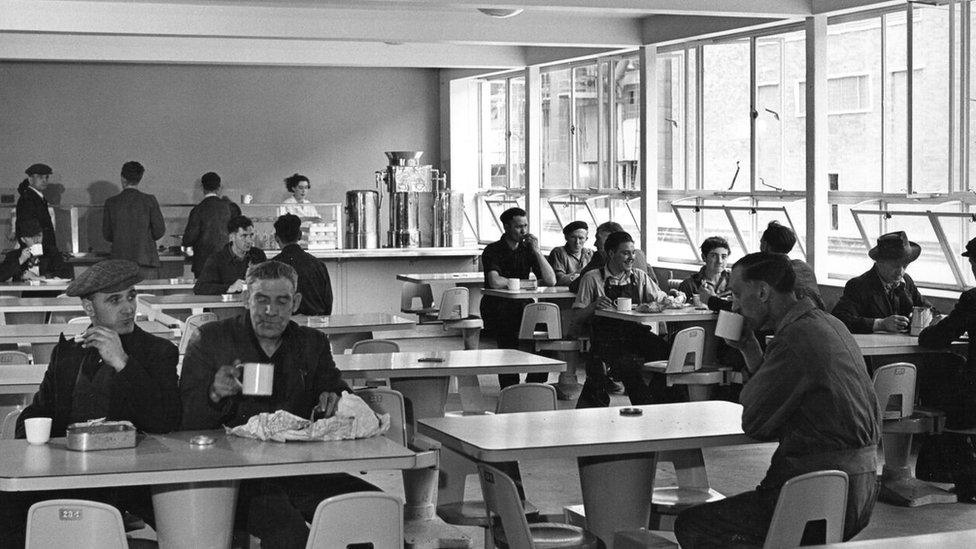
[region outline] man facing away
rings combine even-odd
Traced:
[[[106,200],[103,215],[103,236],[111,245],[110,257],[114,259],[125,259],[137,263],[144,279],[158,279],[160,262],[155,242],[165,235],[165,223],[156,197],[142,192],[137,188],[143,177],[145,169],[139,162],[130,161],[123,164],[121,171],[121,182],[123,189],[119,194]]]
[[[795,233],[788,227],[782,225],[774,220],[769,223],[760,240],[760,251],[765,252],[789,254],[797,242]],[[820,310],[826,310],[820,291],[816,276],[812,267],[804,261],[792,258],[791,262],[794,268],[796,279],[796,293],[799,298],[808,297]]]
[[[245,216],[240,215],[230,219],[226,226],[230,241],[221,249],[208,258],[194,286],[194,293],[198,295],[215,295],[242,292],[245,287],[244,278],[250,266],[266,261],[266,254],[261,250],[254,247],[254,235],[253,222]]]
[[[64,437],[68,424],[100,418],[131,421],[140,432],[163,433],[177,429],[180,422],[180,405],[177,377],[178,350],[170,341],[146,333],[135,324],[136,304],[135,284],[141,280],[138,265],[127,260],[105,260],[82,272],[68,287],[66,293],[79,299],[92,324],[79,336],[69,339],[62,335],[54,349],[42,382],[30,405],[20,414],[16,426],[17,439],[25,436],[24,420],[34,417],[52,417],[51,437]],[[103,501],[131,509],[147,520],[151,519],[148,490],[144,486],[119,490],[87,490],[79,492],[48,492],[0,493],[0,526],[0,547],[23,546],[23,528],[30,503],[47,499],[73,497]]]
[[[745,381],[740,400],[743,407],[742,426],[745,434],[758,440],[779,442],[766,475],[756,490],[688,509],[679,515],[675,525],[675,535],[683,548],[762,547],[783,483],[792,478],[812,471],[838,469],[848,473],[849,481],[844,539],[850,539],[868,524],[877,494],[876,456],[880,433],[880,409],[859,348],[842,322],[795,295],[795,275],[788,256],[762,252],[746,255],[733,266],[731,277],[733,309],[747,319],[739,341],[725,341],[740,350],[746,362]],[[754,330],[771,328],[776,334],[763,353]],[[803,544],[824,543],[804,535]]]
[[[553,287],[556,281],[554,271],[542,253],[538,238],[528,232],[527,212],[518,207],[505,210],[499,217],[505,229],[501,239],[486,246],[481,257],[486,289],[507,289],[508,278],[521,279],[528,278],[530,272],[534,273],[540,285]],[[486,329],[495,333],[498,349],[517,349],[523,308],[532,300],[524,299],[510,299],[483,295],[480,308]],[[499,374],[500,388],[519,383],[519,374]],[[544,382],[549,378],[547,373],[527,373],[527,382]]]
[[[289,265],[275,261],[268,261],[251,267],[247,273],[246,314],[203,325],[191,341],[186,352],[180,385],[183,407],[182,428],[188,430],[213,429],[244,424],[255,414],[283,410],[307,419],[317,404],[328,417],[334,413],[340,394],[349,390],[333,360],[328,337],[317,330],[299,326],[291,320],[303,297],[297,291],[298,275]],[[346,492],[377,489],[369,483],[345,474],[331,474],[242,481],[238,504],[238,524],[261,540],[261,547],[304,548],[309,532],[306,522],[311,522],[317,504],[327,497]],[[248,362],[271,363],[274,367],[272,396],[268,397],[242,396],[237,365]]]
[[[273,260],[288,264],[294,268],[298,274],[298,292],[302,297],[297,313],[305,315],[332,315],[333,297],[330,275],[325,263],[302,249],[299,244],[301,237],[301,219],[293,214],[284,214],[279,217],[274,224],[276,239],[282,250]]]
[[[208,172],[201,177],[201,184],[205,194],[203,200],[191,209],[182,238],[182,246],[192,248],[193,252],[191,263],[191,269],[195,277],[199,277],[208,258],[215,253],[228,242],[227,224],[231,218],[241,215],[241,209],[227,198],[221,196],[221,178],[216,172]]]

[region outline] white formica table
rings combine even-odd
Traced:
[[[42,381],[47,368],[47,364],[9,364],[0,367],[0,394],[29,395],[36,393]]]
[[[148,485],[152,488],[159,543],[162,548],[230,548],[237,488],[240,480],[248,479],[376,470],[404,470],[422,466],[414,452],[382,436],[354,441],[273,443],[228,436],[223,431],[187,432],[145,436],[135,448],[86,452],[76,452],[65,449],[65,439],[54,439],[46,445],[34,446],[23,440],[0,440],[0,491],[27,491]],[[189,445],[190,438],[203,433],[217,439],[211,446]]]
[[[232,296],[226,300],[220,295],[177,294],[159,296],[155,295],[146,295],[138,297],[141,302],[154,311],[189,309],[195,314],[201,313],[208,309],[235,308],[244,308],[243,294],[237,294],[227,294]]]
[[[563,371],[566,366],[566,362],[517,350],[505,349],[485,349],[481,350],[467,350],[334,355],[336,365],[345,378],[387,378],[391,380],[391,386],[412,401],[415,418],[443,417],[448,391],[449,376],[470,376],[507,373],[527,373]],[[480,404],[462,401],[465,410],[484,409]]]
[[[959,531],[942,532],[900,537],[853,541],[825,545],[809,546],[809,549],[824,549],[828,548],[843,549],[970,549],[976,546],[976,530],[963,530]]]
[[[471,272],[431,273],[421,273],[397,274],[396,279],[403,282],[409,282],[419,284],[448,283],[463,286],[475,285],[480,286],[484,284],[484,272],[473,271]]]
[[[574,299],[576,294],[570,291],[568,287],[564,286],[555,286],[551,287],[539,286],[538,288],[530,290],[526,289],[513,290],[503,289],[486,289],[482,290],[484,294],[496,297],[510,299],[531,299],[535,300],[566,299]]]
[[[55,291],[64,292],[71,280],[65,279],[46,279],[38,282],[8,282],[0,283],[0,295],[9,295],[20,296],[24,294]],[[145,291],[192,292],[195,280],[184,278],[174,278],[172,279],[153,279],[145,280],[135,285],[136,290],[141,292]]]
[[[612,543],[614,532],[647,527],[656,465],[656,452],[756,443],[741,430],[741,405],[722,401],[683,403],[640,406],[641,416],[620,415],[621,408],[597,408],[476,416],[430,418],[419,421],[418,432],[441,442],[443,446],[477,461],[493,463],[558,457],[577,457],[588,528],[607,543]]]
[[[936,349],[923,347],[918,344],[918,337],[903,333],[874,333],[870,334],[852,334],[864,356],[872,356],[929,353],[938,352],[946,349]],[[968,350],[968,341],[956,341],[950,346],[950,350],[964,352]]]
[[[60,312],[83,312],[81,301],[78,297],[30,297],[26,298],[7,296],[0,298],[0,325],[7,325],[6,315],[10,313],[37,313]]]
[[[679,309],[666,309],[656,313],[644,313],[633,310],[628,312],[624,311],[597,309],[594,315],[652,326],[660,322],[688,322],[701,323],[716,322],[719,314],[706,308],[698,309],[690,305]]]
[[[0,344],[25,344],[57,343],[62,333],[68,338],[83,332],[89,327],[89,323],[68,323],[66,324],[19,324],[0,327]],[[173,338],[174,330],[156,321],[139,321],[135,323],[143,330],[151,334],[166,338]]]
[[[356,342],[373,338],[373,332],[404,330],[412,330],[416,325],[416,321],[396,314],[386,313],[361,313],[357,314],[345,314],[326,316],[315,316],[295,315],[291,319],[301,326],[313,328],[329,335],[330,344],[334,354],[339,354],[352,347]]]

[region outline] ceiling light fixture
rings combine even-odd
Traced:
[[[476,8],[482,13],[495,18],[507,18],[515,16],[523,12],[523,9],[501,8]]]

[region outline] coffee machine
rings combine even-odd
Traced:
[[[432,180],[435,170],[429,165],[419,165],[419,160],[424,151],[386,151],[389,163],[385,170],[375,172],[377,186],[384,185],[389,194],[389,205],[390,209],[388,239],[389,246],[396,248],[411,248],[420,246],[421,236],[419,226],[421,193],[432,193]]]

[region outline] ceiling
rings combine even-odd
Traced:
[[[522,0],[510,2],[467,0],[0,0],[0,59],[23,60],[166,63],[465,68],[509,68],[551,62],[707,34],[797,20],[811,15],[893,3],[874,0]],[[520,14],[506,18],[489,17],[477,8],[522,9]]]

